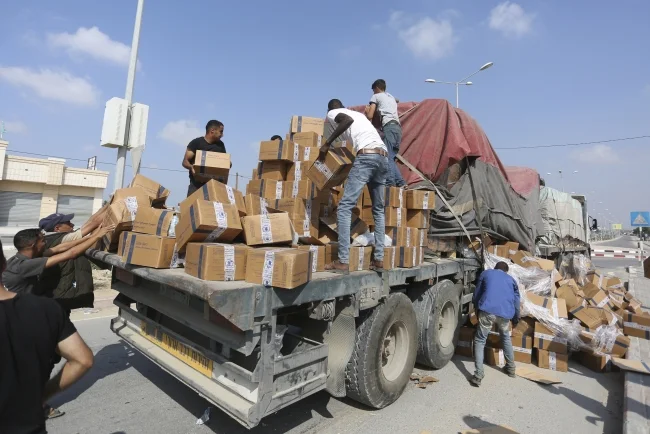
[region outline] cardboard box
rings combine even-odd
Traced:
[[[516,327],[513,327],[512,332],[513,335],[526,336],[534,336],[535,321],[536,322],[533,318],[526,317],[522,317]]]
[[[305,132],[287,134],[287,139],[292,141],[306,148],[320,148],[322,144],[322,135],[320,135],[316,132],[310,131]]]
[[[611,355],[586,350],[582,350],[574,354],[579,363],[591,370],[595,372],[610,372],[612,369],[613,363],[612,365]]]
[[[541,349],[536,349],[537,359],[537,366],[541,368],[548,369],[553,371],[562,372],[568,372],[568,354],[562,353],[553,352]]]
[[[407,247],[420,246],[420,236],[421,234],[419,229],[412,228],[408,227],[385,227],[385,234],[392,238],[392,246],[403,246]]]
[[[541,323],[536,322],[535,327],[533,347],[543,350],[565,354],[569,351],[567,346],[568,342],[567,339],[561,337],[555,336],[553,332]]]
[[[384,200],[386,208],[392,207],[393,208],[406,208],[406,197],[405,190],[401,188],[397,187],[386,187],[385,196],[385,200]],[[371,205],[371,201],[369,199],[367,204]],[[367,198],[370,198],[369,193]]]
[[[314,183],[307,179],[303,179],[299,181],[294,181],[284,182],[282,188],[283,194],[283,198],[291,198],[312,199],[316,199],[319,195],[320,192],[316,189]]]
[[[118,250],[122,259],[126,264],[137,265],[153,268],[169,268],[172,258],[176,241],[174,238],[165,237],[146,234],[138,234],[131,232],[123,232],[120,237],[119,241]]]
[[[175,228],[179,220],[179,214],[171,210],[167,210],[143,207],[144,208],[139,208],[132,226],[132,231],[138,233],[157,235],[160,236],[175,237]]]
[[[599,287],[591,283],[589,283],[582,288],[585,295],[585,298],[590,305],[601,308],[605,308],[614,309],[615,307],[611,302],[610,304],[610,299],[606,292]]]
[[[538,306],[546,308],[554,318],[563,318],[567,319],[568,315],[566,303],[564,299],[545,297],[539,296],[528,292],[525,296],[526,296],[530,302]]]
[[[319,235],[318,220],[307,219],[303,218],[291,218],[291,222],[294,230],[302,243],[307,244],[315,244],[320,245],[324,244],[319,240]]]
[[[147,195],[151,198],[151,206],[160,207],[164,206],[166,200],[170,194],[170,191],[157,182],[146,177],[138,173],[133,179],[129,187],[135,187],[140,188],[145,191]]]
[[[231,242],[242,232],[242,228],[237,208],[235,205],[207,201],[200,199],[191,205],[186,213],[182,215],[176,227],[176,235],[178,251],[183,253],[188,242]]]
[[[407,222],[407,212],[405,208],[401,208],[385,207],[385,227],[401,227],[406,226]]]
[[[113,201],[107,210],[102,223],[103,226],[116,225],[115,229],[103,237],[102,241],[105,251],[114,252],[118,249],[120,234],[124,231],[131,231],[133,227],[133,222],[139,209],[150,209],[150,199],[141,188],[133,187],[135,188],[119,189],[113,197]],[[130,196],[130,194],[135,194],[138,196]]]
[[[490,365],[488,366],[504,367],[506,363],[505,360],[504,354],[502,349],[494,348],[485,346],[485,355],[484,360],[485,364]]]
[[[645,278],[650,278],[650,257],[648,258],[646,258],[643,263],[644,275]]]
[[[624,323],[623,324],[623,331],[626,335],[640,338],[650,340],[650,317],[643,315],[636,314],[627,312],[623,312],[622,315]]]
[[[287,289],[292,289],[304,284],[311,280],[312,266],[312,253],[306,250],[287,248],[260,248],[256,249],[250,249],[247,254],[246,276],[245,277],[246,282]],[[283,214],[274,214],[274,216]]]
[[[288,198],[283,198],[269,201],[272,207],[276,209],[289,214],[292,219],[306,219],[318,222],[318,203],[317,203],[310,199]]]
[[[286,179],[289,163],[285,161],[263,161],[258,163],[257,171],[258,175],[257,174],[258,179],[263,179],[279,181],[283,181]]]
[[[270,200],[275,199],[281,199],[284,194],[284,182],[272,180],[263,179],[261,180],[250,180],[246,189],[246,195],[251,195],[260,196]]]
[[[305,250],[312,252],[312,256],[311,269],[312,273],[317,272],[321,272],[325,271],[325,264],[331,264],[334,260],[337,255],[333,255],[332,250],[330,246],[304,245],[298,247],[298,249]]]
[[[397,251],[399,247],[388,246],[384,246],[384,270],[390,270],[399,267],[399,264],[396,259],[398,258]]]
[[[290,130],[290,134],[309,132],[313,132],[322,137],[324,133],[324,119],[311,117],[293,115],[291,119]]]
[[[581,291],[579,286],[577,284],[574,279],[566,279],[562,280],[557,283],[558,287],[567,286],[568,286],[573,289],[576,294],[580,295],[577,291]]]
[[[215,180],[210,180],[199,189],[182,201],[179,205],[181,215],[187,214],[190,206],[195,202],[200,199],[208,201],[235,205],[238,211],[240,216],[245,215],[245,204],[243,194],[238,190]]]
[[[430,210],[435,208],[435,191],[419,190],[407,190],[406,193],[406,205],[407,209]]]
[[[625,290],[625,288],[624,284],[619,277],[610,277],[606,279],[604,279],[603,285],[605,289],[616,289]]]
[[[316,160],[311,167],[307,169],[306,176],[315,184],[317,189],[322,190],[342,184],[346,178],[353,164],[354,157],[347,148],[330,148],[323,162]]]
[[[135,198],[139,206],[151,207],[151,199],[145,190],[139,187],[129,187],[127,188],[117,189],[111,197],[108,204],[113,204],[124,200],[128,198]]]
[[[429,226],[429,216],[430,210],[407,210],[407,219],[406,226],[414,228],[420,228],[427,229]]]
[[[459,332],[459,336],[458,341],[455,347],[455,353],[463,356],[473,358],[473,348],[475,329],[468,327],[460,327]]]
[[[286,178],[287,181],[300,181],[307,178],[304,173],[311,166],[310,162],[300,161],[294,161],[296,162],[289,163]]]
[[[273,213],[278,213],[283,212],[279,210],[269,206],[269,203],[274,203],[272,200],[263,198],[253,194],[247,194],[244,199],[245,199],[246,211],[246,215],[250,216],[253,215],[261,215]]]
[[[225,184],[228,182],[229,171],[231,167],[231,163],[230,154],[225,153],[202,151],[204,150],[196,150],[195,161],[193,166],[195,171],[195,179],[201,180],[208,181],[206,180],[214,179]]]
[[[456,237],[447,237],[429,236],[426,240],[428,248],[433,251],[438,252],[455,252],[457,247]]]
[[[541,267],[537,260],[532,254],[528,252],[523,250],[519,250],[514,254],[510,255],[510,259],[516,264],[521,266],[525,268],[541,268]]]
[[[365,233],[368,229],[367,225],[363,222],[359,216],[352,214],[351,231],[350,229],[351,240],[353,240],[360,235]],[[336,216],[332,216],[328,217],[321,217],[320,221],[328,227],[332,231],[338,234],[338,225]]]
[[[569,310],[572,310],[580,306],[583,306],[585,302],[583,297],[577,294],[581,291],[571,285],[564,285],[559,287],[556,291],[556,297],[564,300],[566,305]]]
[[[227,281],[244,280],[246,272],[246,263],[247,253],[250,249],[248,246],[240,245],[201,243],[189,243],[186,248],[185,265],[185,273],[203,280],[214,281]]]
[[[399,267],[404,268],[412,268],[418,266],[422,264],[423,251],[423,247],[407,247],[401,246],[396,248],[396,262]]]
[[[582,324],[590,330],[594,330],[602,325],[606,325],[605,321],[600,308],[587,306],[579,306],[570,311],[571,316],[581,321]]]
[[[533,335],[524,335],[516,334],[512,333],[511,340],[514,352],[514,358],[515,362],[528,363],[528,364],[532,363],[532,362]]]
[[[546,271],[554,271],[555,269],[555,263],[554,261],[541,258],[535,258],[540,268]]]
[[[293,232],[289,215],[285,213],[251,216],[242,217],[242,224],[247,245],[254,246],[268,244],[290,244],[293,240]]]
[[[370,269],[370,262],[372,258],[372,246],[360,247],[351,246],[349,254],[349,271],[361,271]],[[337,256],[338,258],[338,251]]]
[[[300,149],[298,144],[294,145],[293,141],[277,140],[271,141],[263,141],[260,143],[259,158],[260,161],[281,161],[292,162],[298,160],[300,157]]]

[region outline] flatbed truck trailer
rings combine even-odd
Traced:
[[[440,369],[453,357],[460,325],[466,320],[480,263],[467,259],[427,259],[418,267],[382,271],[359,271],[344,275],[325,272],[313,273],[311,282],[291,290],[263,286],[242,281],[214,282],[201,280],[187,274],[181,269],[156,269],[126,265],[118,255],[90,249],[86,255],[104,268],[112,268],[112,288],[119,292],[114,302],[120,310],[110,324],[111,330],[152,361],[249,429],[258,425],[263,417],[322,390],[336,397],[348,397],[374,408],[382,408],[395,402],[407,386],[415,362]]]

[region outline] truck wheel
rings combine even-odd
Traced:
[[[451,359],[454,353],[459,331],[458,327],[460,292],[459,287],[449,280],[443,280],[422,293],[413,301],[418,323],[418,349],[417,362],[424,365],[437,369],[444,367]]]
[[[346,384],[347,396],[359,402],[378,409],[389,405],[399,398],[407,385],[415,363],[417,348],[417,321],[410,298],[401,293],[393,293],[383,302],[357,320],[356,340],[354,350],[346,369]]]

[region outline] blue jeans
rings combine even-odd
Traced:
[[[485,346],[488,335],[492,328],[495,322],[498,328],[503,348],[504,357],[506,361],[506,371],[514,373],[515,369],[514,357],[514,353],[509,332],[509,320],[480,310],[478,320],[479,322],[476,330],[474,344],[475,370],[475,377],[482,379],[484,376],[484,362]]]
[[[387,186],[402,186],[406,184],[396,164],[395,159],[396,155],[399,153],[399,149],[402,137],[402,129],[400,125],[396,123],[390,123],[383,126],[384,138],[384,142],[387,148],[389,160],[389,173],[387,177]]]
[[[350,235],[352,210],[356,205],[365,185],[368,185],[372,203],[372,213],[375,225],[374,232],[375,241],[374,260],[383,261],[383,253],[385,233],[384,195],[388,168],[388,159],[378,154],[360,154],[356,158],[350,171],[345,186],[343,196],[338,206],[337,215],[338,236],[339,242],[338,260],[342,263],[349,264]]]

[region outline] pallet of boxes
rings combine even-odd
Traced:
[[[516,277],[520,285],[522,318],[517,327],[511,327],[510,332],[516,363],[533,363],[542,368],[563,372],[568,372],[568,361],[570,356],[586,367],[597,372],[606,372],[612,369],[612,357],[624,358],[632,336],[650,340],[650,314],[642,310],[640,302],[629,294],[619,278],[602,275],[598,270],[584,270],[574,276],[560,274],[553,261],[535,257],[528,252],[518,249],[517,243],[510,242],[505,245],[493,246],[487,249],[489,254],[488,261],[496,262],[505,258],[511,261],[509,274]],[[475,313],[471,313],[468,326],[461,328],[456,353],[472,358],[474,334],[477,321]],[[495,366],[504,366],[503,350],[496,327],[491,331],[487,341],[485,357],[486,363]],[[527,288],[520,282],[526,282]]]

